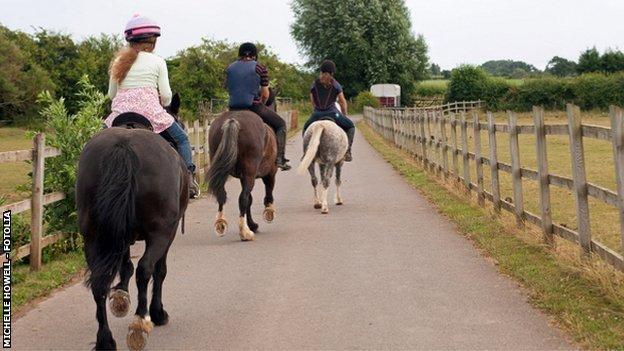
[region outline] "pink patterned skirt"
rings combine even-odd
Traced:
[[[175,119],[161,106],[159,96],[157,89],[145,87],[141,88],[119,89],[112,102],[112,113],[106,118],[105,123],[107,127],[111,127],[112,123],[116,117],[122,113],[129,112],[133,112],[138,113],[146,117],[151,123],[156,133],[160,133],[168,128],[174,123]]]

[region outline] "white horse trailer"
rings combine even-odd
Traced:
[[[370,91],[373,95],[379,99],[381,105],[385,107],[400,107],[401,87],[396,84],[376,84],[371,86]]]

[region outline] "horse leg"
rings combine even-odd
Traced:
[[[251,212],[251,208],[253,201],[253,196],[250,191],[249,197],[249,201],[246,213],[246,217],[248,226],[252,232],[256,233],[258,229],[258,225],[255,221],[254,223]]]
[[[265,209],[263,213],[263,217],[266,222],[270,223],[274,220],[275,216],[275,209],[273,205],[274,203],[273,193],[275,182],[275,172],[262,178],[263,182],[265,185],[265,192],[264,203]]]
[[[322,186],[321,195],[321,214],[328,214],[329,212],[327,197],[331,178],[333,171],[333,167],[324,164],[320,164],[321,182]]]
[[[152,299],[149,308],[149,312],[151,319],[156,326],[166,325],[169,320],[168,314],[164,309],[162,302],[162,286],[167,273],[167,262],[168,248],[165,253],[156,263],[153,275]]]
[[[313,162],[308,168],[311,178],[311,182],[314,189],[314,207],[315,209],[319,209],[321,208],[321,204],[318,193],[318,180],[316,176],[315,169],[315,163]]]
[[[336,178],[335,182],[336,186],[336,205],[342,205],[343,201],[340,194],[341,178],[341,173],[343,162],[338,162],[335,167],[336,173]]]
[[[154,273],[156,263],[164,256],[168,249],[170,242],[171,232],[176,226],[164,230],[160,230],[151,234],[151,239],[146,240],[146,248],[144,254],[138,263],[136,271],[136,280],[138,292],[138,299],[137,308],[135,314],[135,321],[129,325],[129,331],[127,337],[127,344],[130,350],[134,351],[143,349],[147,341],[147,337],[153,328],[153,324],[150,316],[146,316],[148,311],[147,306],[147,294],[148,284],[150,279]]]
[[[94,300],[96,304],[96,316],[99,325],[97,335],[97,339],[95,347],[96,350],[116,350],[116,343],[108,324],[106,308],[107,289],[104,289],[92,286],[92,292]]]
[[[249,228],[247,220],[247,216],[251,201],[251,192],[253,189],[255,181],[254,174],[257,172],[244,171],[241,180],[242,190],[239,197],[239,209],[240,213],[239,220],[239,234],[242,241],[249,241],[254,240],[254,235],[253,231]]]
[[[129,281],[134,272],[134,267],[130,258],[130,249],[128,249],[124,255],[124,259],[119,273],[120,277],[120,282],[114,286],[109,296],[111,313],[118,318],[125,317],[130,309],[131,301],[128,291],[128,287]]]
[[[226,193],[224,189],[223,191],[218,193],[217,196],[218,205],[219,207],[214,226],[215,226],[216,235],[220,237],[224,235],[226,231],[227,227],[227,222],[224,215],[223,210],[224,205],[226,201]]]

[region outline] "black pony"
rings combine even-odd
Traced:
[[[76,186],[76,199],[80,231],[84,238],[84,250],[89,272],[86,284],[91,288],[97,307],[96,315],[99,325],[95,348],[108,350],[117,348],[107,321],[106,300],[115,277],[119,272],[120,280],[110,295],[112,313],[118,317],[126,316],[130,306],[128,283],[135,270],[130,258],[130,246],[138,240],[144,240],[146,244],[145,253],[139,261],[136,271],[136,279],[138,291],[138,303],[135,320],[130,324],[127,342],[130,350],[139,350],[143,348],[153,325],[165,325],[168,321],[168,315],[162,304],[162,287],[167,271],[167,254],[188,203],[188,183],[187,168],[178,153],[160,136],[149,130],[118,127],[103,130],[92,138],[86,145],[80,156]],[[177,93],[167,111],[175,115],[179,109],[179,99]],[[149,279],[153,279],[152,299],[148,311],[147,302],[147,291]]]

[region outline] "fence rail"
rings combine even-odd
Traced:
[[[44,206],[65,199],[65,194],[61,192],[56,192],[44,194],[44,159],[50,157],[54,157],[60,155],[60,151],[54,148],[45,146],[45,134],[39,132],[33,139],[33,149],[0,152],[0,164],[4,163],[26,161],[32,161],[32,194],[30,198],[22,201],[0,206],[0,212],[11,211],[12,215],[30,210],[31,214],[30,224],[31,230],[31,242],[14,249],[11,256],[12,259],[17,260],[30,255],[30,265],[33,270],[37,270],[41,268],[41,256],[43,248],[63,239],[66,235],[62,233],[52,235],[44,236],[43,225],[43,214]],[[5,256],[2,257],[4,262]]]
[[[425,169],[435,172],[438,176],[460,181],[468,192],[476,192],[478,204],[484,206],[486,200],[492,203],[495,211],[506,210],[514,214],[519,225],[529,222],[541,227],[546,243],[553,244],[553,234],[579,245],[581,253],[585,258],[593,252],[617,269],[624,271],[624,163],[624,121],[622,109],[618,107],[610,108],[611,128],[582,124],[579,107],[567,105],[568,124],[545,125],[543,109],[535,106],[533,113],[534,125],[518,126],[515,113],[508,112],[508,124],[496,124],[491,113],[487,112],[487,123],[480,122],[478,109],[482,106],[479,101],[453,103],[435,107],[377,109],[366,107],[364,111],[364,119],[376,132],[399,147],[406,150],[423,163]],[[613,143],[617,189],[614,191],[589,182],[586,180],[583,141],[584,137]],[[620,216],[620,253],[591,237],[588,201],[590,197],[617,208]],[[546,139],[547,135],[568,135],[572,168],[572,178],[550,173],[548,167]],[[550,207],[550,186],[571,190],[574,198],[578,231],[553,222]],[[536,137],[537,170],[520,166],[519,134],[530,134]],[[539,186],[539,215],[525,210],[522,188],[522,178],[537,181]],[[505,133],[509,135],[511,159],[511,164],[499,162],[496,138],[497,133]],[[513,200],[501,199],[499,172],[511,174],[513,190]],[[488,150],[481,150],[481,131],[488,131]],[[486,190],[484,184],[484,172],[490,171],[491,191]],[[471,180],[470,161],[474,164],[477,180]],[[474,140],[474,152],[468,149],[469,132]],[[447,123],[450,127],[450,141],[446,135]],[[463,173],[459,172],[459,162],[463,164]],[[449,164],[449,152],[452,160]]]

